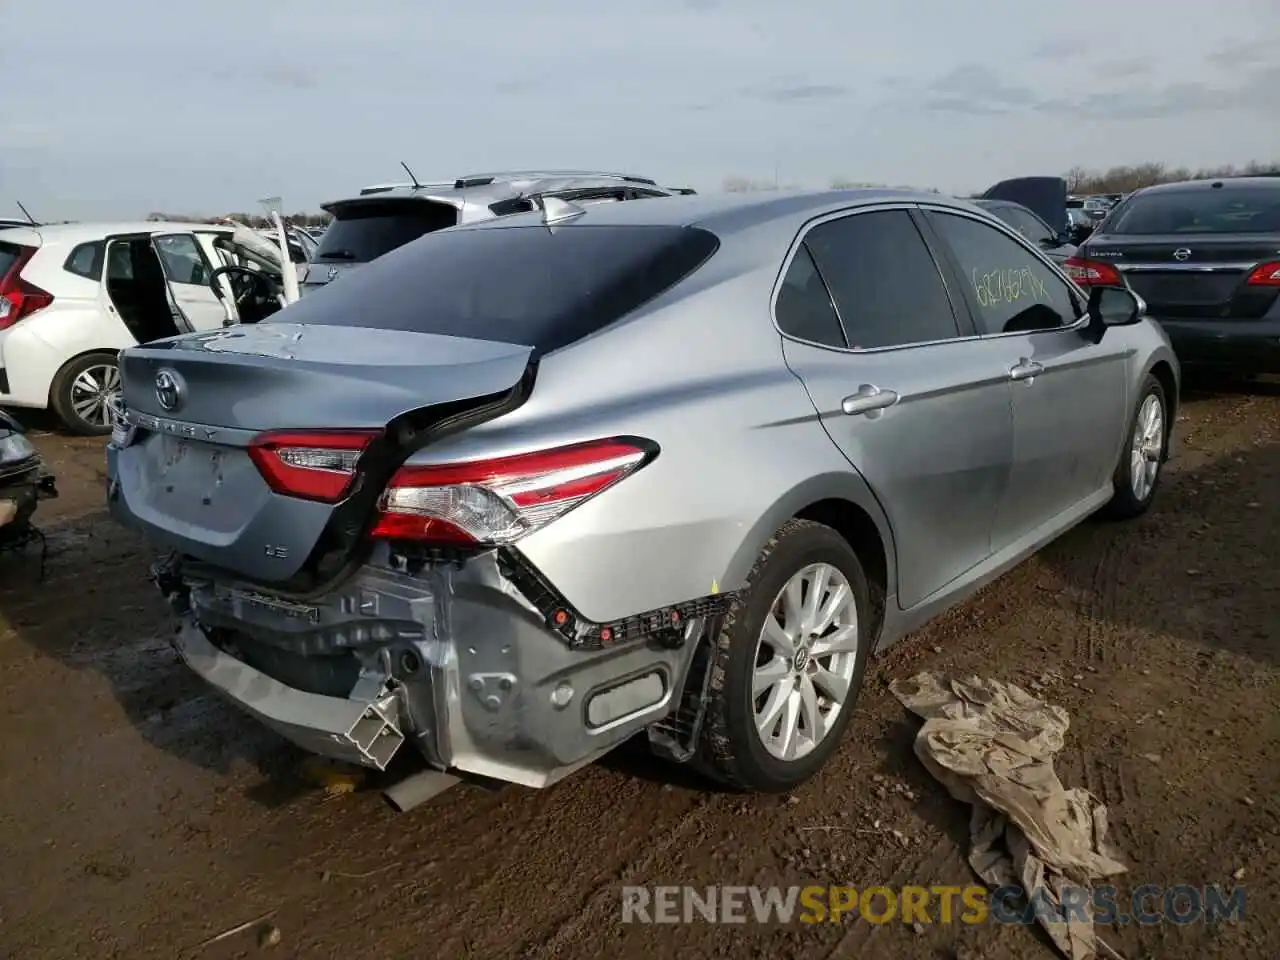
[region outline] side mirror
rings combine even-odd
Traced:
[[[1098,286],[1091,289],[1089,296],[1087,311],[1089,322],[1087,329],[1090,339],[1096,343],[1100,341],[1106,329],[1110,327],[1134,325],[1142,321],[1147,315],[1147,307],[1144,300],[1127,288]]]

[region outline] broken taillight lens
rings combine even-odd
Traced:
[[[436,465],[405,465],[396,472],[379,502],[379,513],[371,535],[378,538],[453,543],[505,544],[514,541],[542,527],[615,484],[649,462],[658,453],[655,444],[633,438],[613,438],[495,459]]]
[[[354,482],[358,459],[380,431],[351,430],[296,431],[284,430],[264,433],[255,437],[248,447],[249,455],[270,487],[279,494],[328,503],[336,503],[346,496]]]

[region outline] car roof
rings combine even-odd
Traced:
[[[731,193],[668,197],[637,202],[585,206],[583,215],[566,222],[600,225],[671,226],[698,226],[720,234],[765,224],[771,221],[797,217],[807,219],[856,207],[888,202],[925,203],[954,207],[961,210],[977,210],[971,202],[941,195],[917,191],[868,188],[862,189],[815,191],[774,191],[755,193]],[[498,229],[541,223],[541,213],[528,213],[487,220],[454,228],[459,230]]]
[[[89,242],[102,239],[109,235],[122,234],[199,231],[208,232],[231,233],[234,228],[224,225],[183,222],[153,221],[131,222],[73,223],[41,225],[37,227],[23,226],[0,230],[0,240],[11,230],[26,231],[37,234],[43,243]]]
[[[1280,192],[1280,177],[1256,176],[1254,177],[1235,177],[1182,181],[1152,185],[1141,189],[1141,194],[1160,193],[1187,193],[1211,190],[1220,190],[1269,188]]]

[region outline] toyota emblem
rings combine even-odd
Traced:
[[[1191,250],[1187,248],[1179,248],[1173,254],[1174,258],[1179,261],[1186,261],[1191,255]]]
[[[337,266],[330,266],[327,272],[327,280],[331,282],[337,278],[340,272]]]
[[[165,411],[173,411],[179,407],[182,399],[182,386],[176,374],[167,370],[161,370],[156,376],[154,381],[155,393],[158,402]]]

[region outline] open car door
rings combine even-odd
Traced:
[[[250,228],[237,224],[233,234],[219,236],[213,243],[224,265],[214,272],[209,287],[219,303],[223,326],[257,322],[287,305],[284,289],[281,256],[277,245]],[[295,269],[291,262],[287,268]]]
[[[1067,214],[1067,199],[1068,193],[1066,181],[1060,177],[1024,177],[1005,180],[994,185],[981,195],[980,199],[1001,200],[1017,203],[1031,210],[1060,235],[1066,235],[1069,230]]]
[[[104,267],[98,295],[100,304],[107,315],[119,320],[132,338],[139,343],[145,343],[194,329],[178,304],[168,282],[166,272],[151,234],[146,233],[111,234],[104,238]]]
[[[186,232],[168,232],[151,234],[151,242],[162,268],[172,309],[176,316],[176,324],[182,331],[203,331],[219,329],[223,326],[224,311],[220,302],[210,285],[213,269],[194,233]]]

